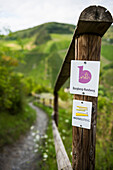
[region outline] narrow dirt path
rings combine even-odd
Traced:
[[[30,106],[36,110],[37,114],[37,118],[36,123],[32,126],[30,130],[26,135],[21,137],[20,140],[11,146],[7,146],[3,148],[2,152],[0,152],[0,170],[36,170],[37,168],[38,161],[40,158],[40,156],[38,152],[39,143],[41,139],[45,134],[48,122],[48,118],[45,112],[44,112],[40,109],[36,107],[31,103],[30,102]]]

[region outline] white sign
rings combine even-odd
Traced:
[[[91,118],[92,106],[92,102],[88,102],[79,100],[73,100],[73,107],[72,122],[72,126],[73,126],[84,128],[89,129],[91,128]]]
[[[98,95],[98,89],[99,79],[100,63],[99,61],[90,61],[72,60],[71,63],[71,68],[70,85],[70,93],[75,94],[85,95],[89,96],[93,96],[97,97]]]

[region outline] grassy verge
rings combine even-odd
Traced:
[[[52,108],[44,106],[42,105],[44,104],[39,104],[35,102],[34,104],[39,107],[47,113],[49,117],[49,121],[48,126],[46,133],[46,134],[43,138],[43,145],[40,146],[39,150],[40,154],[41,152],[42,158],[39,163],[39,160],[38,163],[40,165],[40,169],[43,170],[54,170],[52,169],[57,170],[56,154],[55,151],[54,143],[53,138],[52,128],[51,124],[52,126],[51,118]]]
[[[96,167],[95,168],[96,170],[107,169],[112,169],[113,165],[113,141],[112,143],[113,139],[112,116],[112,109],[110,110],[111,105],[108,101],[109,100],[104,100],[105,98],[101,97],[103,98],[99,99],[98,109],[99,113],[97,117],[97,131],[96,135],[97,140],[96,145],[96,158],[95,163]],[[43,170],[43,166],[46,170],[57,170],[56,159],[56,155],[54,145],[52,130],[51,121],[51,115],[53,110],[50,108],[41,104],[34,103],[36,105],[44,110],[49,115],[50,119],[49,128],[48,126],[47,132],[44,139],[44,144],[45,145],[41,146],[41,150],[43,157],[41,164],[42,164],[42,170]],[[65,147],[70,161],[72,160],[72,134],[71,115],[71,110],[67,109],[68,110],[59,108],[59,126],[58,128]],[[106,115],[107,113],[109,116],[108,118]],[[101,130],[103,129],[107,129],[105,131]],[[109,103],[107,105],[106,101],[107,102]],[[107,110],[107,112],[104,111]]]
[[[0,113],[0,147],[1,147],[7,144],[11,144],[15,142],[20,136],[20,135],[24,133],[28,130],[35,120],[36,118],[36,113],[30,106],[26,105],[25,110],[23,113],[19,113],[16,115],[11,115],[7,113]]]
[[[111,61],[113,60],[113,54],[112,56],[113,52],[113,45],[102,45],[101,53],[102,55],[103,56],[107,59]]]
[[[46,169],[47,170],[57,170],[56,156],[54,143],[53,139],[52,126],[51,120],[51,116],[53,109],[49,107],[45,106],[41,105],[43,104],[33,103],[37,106],[41,108],[48,114],[50,119],[48,127],[44,140],[44,144],[45,145],[41,146],[40,150],[43,156],[42,162],[40,163],[42,170]],[[65,147],[70,160],[71,162],[72,156],[72,136],[71,119],[71,115],[67,110],[59,108],[59,131]]]

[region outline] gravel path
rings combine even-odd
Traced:
[[[40,109],[36,107],[31,103],[30,102],[30,106],[36,110],[37,114],[37,118],[36,123],[32,126],[30,130],[26,135],[21,137],[19,141],[18,141],[14,144],[12,146],[8,146],[4,147],[2,152],[0,152],[0,170],[37,170],[36,166],[37,168],[38,161],[40,158],[40,156],[38,152],[37,154],[39,145],[38,143],[40,140],[45,134],[46,128],[47,128],[48,118],[45,112],[44,112]]]

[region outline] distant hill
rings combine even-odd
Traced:
[[[59,23],[53,22],[49,22],[51,23],[46,23],[35,27],[24,30],[19,31],[9,34],[10,35],[4,37],[4,41],[3,38],[1,41],[1,45],[9,48],[14,51],[19,51],[20,55],[24,55],[25,64],[20,63],[16,70],[23,73],[26,76],[32,77],[34,80],[40,84],[46,85],[52,87],[54,86],[54,83],[59,70],[62,62],[70,43],[75,27],[74,25],[68,24]]]
[[[17,68],[16,71],[22,72],[25,76],[28,76],[34,79],[37,83],[52,87],[54,86],[55,81],[63,60],[66,54],[68,48],[71,41],[72,37],[75,27],[74,25],[60,23],[52,22],[51,23],[47,23],[31,28],[24,30],[19,31],[12,33],[7,36],[6,36],[0,40],[0,49],[2,50],[3,47],[8,48],[12,51],[13,51],[13,55],[16,51],[21,55],[24,56],[25,63],[20,63]],[[113,27],[112,25],[104,36],[102,40],[102,48],[101,53],[102,55],[101,60],[103,68],[103,78],[107,77],[105,73],[107,71],[106,70],[110,69],[110,75],[112,74],[113,70],[111,62],[113,62]]]
[[[54,22],[49,22],[51,23],[45,23],[41,25],[33,27],[34,28],[31,28],[19,31],[12,33],[12,35],[11,36],[7,36],[6,39],[9,40],[13,39],[14,40],[19,38],[17,37],[22,38],[29,38],[35,35],[38,35],[39,33],[43,34],[41,33],[45,32],[49,34],[53,33],[56,34],[72,34],[75,27],[75,26],[70,24],[66,24]]]

